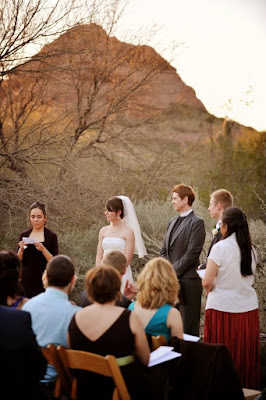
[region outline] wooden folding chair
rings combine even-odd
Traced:
[[[52,344],[50,344],[46,347],[40,347],[42,352],[44,356],[47,360],[48,364],[52,365],[56,368],[58,375],[55,384],[54,395],[53,393],[54,398],[59,399],[60,399],[62,394],[68,395],[70,392],[71,384],[66,373],[64,366],[61,360],[57,350],[56,346]]]
[[[165,337],[161,335],[157,335],[159,336],[152,336],[152,350],[156,350],[159,347],[165,345],[167,345],[167,341]]]
[[[130,396],[127,389],[125,382],[118,365],[115,357],[111,355],[108,355],[104,357],[99,355],[83,351],[73,350],[64,348],[63,346],[59,346],[57,349],[62,362],[64,366],[69,378],[72,382],[71,393],[71,400],[78,400],[77,393],[77,380],[72,374],[70,369],[77,369],[84,370],[92,372],[109,377],[112,377],[115,385],[112,400],[130,400]]]

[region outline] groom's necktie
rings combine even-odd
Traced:
[[[174,225],[172,230],[171,231],[169,239],[169,243],[171,243],[172,238],[177,229],[181,223],[185,218],[186,217],[183,217],[179,216]]]

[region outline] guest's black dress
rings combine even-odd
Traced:
[[[134,335],[130,329],[129,323],[129,319],[131,311],[125,309],[115,322],[111,326],[108,330],[101,335],[97,340],[92,341],[85,336],[76,325],[75,314],[70,322],[69,330],[70,346],[72,349],[85,351],[98,354],[104,356],[111,354],[118,358],[134,354]],[[161,376],[157,382],[153,379],[156,372],[145,367],[137,360],[125,366],[121,367],[121,371],[132,399],[140,400],[141,399],[162,399],[162,392],[166,389],[164,376]],[[78,380],[78,396],[79,400],[87,400],[91,393],[97,393],[97,399],[107,400],[112,398],[114,386],[111,378],[103,377],[93,373],[81,371],[74,371]]]
[[[43,255],[41,251],[37,250],[33,244],[29,244],[25,250],[24,250],[22,262],[22,284],[26,292],[26,296],[30,298],[44,291],[42,280],[42,274],[46,267],[47,261]],[[57,235],[49,229],[44,228],[44,240],[43,244],[46,248],[53,256],[58,254],[58,246]],[[30,230],[25,231],[20,234],[19,241],[21,241],[23,237],[28,237],[33,229],[28,229]]]

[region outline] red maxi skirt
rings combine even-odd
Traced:
[[[224,312],[212,309],[207,309],[205,315],[204,338],[204,342],[215,344],[225,344],[228,348],[231,354],[243,388],[259,389],[260,385],[260,362],[259,339],[259,316],[258,309],[242,313],[234,313]]]

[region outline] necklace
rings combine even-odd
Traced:
[[[121,223],[118,223],[116,226],[112,225],[114,224],[110,225],[110,232],[112,233],[116,233],[120,228]]]

